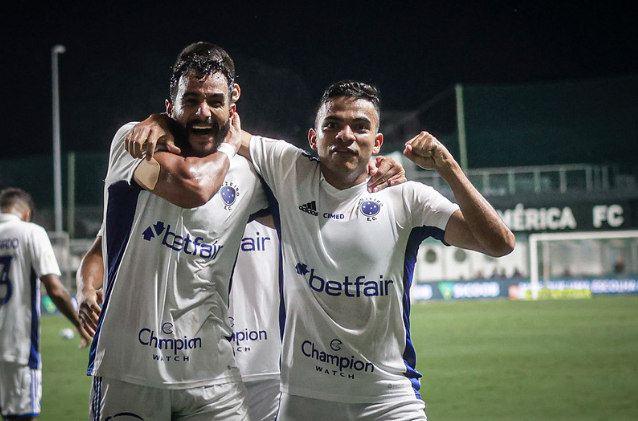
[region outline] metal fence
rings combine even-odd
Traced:
[[[572,164],[556,165],[520,167],[470,169],[465,172],[477,189],[487,196],[511,196],[521,194],[553,194],[601,191],[638,189],[638,183],[635,176],[630,173],[622,173],[618,167],[609,165]],[[451,194],[449,187],[436,172],[423,170],[415,166],[406,164],[409,179],[420,181],[433,187],[447,195]]]

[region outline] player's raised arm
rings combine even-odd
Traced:
[[[515,237],[492,206],[472,184],[446,147],[433,136],[426,132],[422,132],[406,143],[404,155],[422,168],[435,170],[450,186],[460,210],[454,213],[446,226],[445,241],[452,245],[481,252],[494,257],[504,256],[512,252],[515,245]]]
[[[250,155],[250,143],[252,136],[253,135],[249,133],[243,130],[242,129],[241,137],[241,141],[240,146],[238,152],[240,155],[252,162],[252,159]]]

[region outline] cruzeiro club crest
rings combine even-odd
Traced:
[[[232,206],[236,201],[238,196],[240,195],[238,187],[234,183],[230,182],[225,182],[220,191],[222,199],[225,205],[224,208],[226,210],[231,210]]]
[[[365,216],[366,216],[368,221],[375,220],[381,209],[382,204],[379,200],[371,199],[361,199],[359,203],[359,211]]]

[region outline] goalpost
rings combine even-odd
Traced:
[[[556,276],[569,277],[575,276],[579,277],[615,275],[621,275],[626,271],[635,274],[638,270],[638,230],[589,232],[567,233],[549,233],[531,234],[528,239],[529,251],[531,294],[535,301],[539,296],[541,275],[545,283]]]
[[[72,292],[71,287],[73,282],[70,268],[71,264],[71,260],[69,252],[69,246],[70,240],[68,232],[62,231],[49,231],[48,233],[61,273],[61,280],[64,285],[69,290],[70,294]]]
[[[48,234],[52,244],[54,253],[59,265],[61,273],[61,280],[64,285],[69,291],[72,296],[75,296],[76,288],[75,276],[81,260],[92,244],[94,239],[70,239],[68,232],[58,232],[50,231]]]

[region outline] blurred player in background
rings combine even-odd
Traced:
[[[246,226],[232,280],[229,311],[232,319],[235,356],[242,378],[247,390],[247,400],[251,421],[274,421],[278,409],[280,390],[280,357],[281,345],[279,319],[279,242],[276,230],[257,221],[253,221]],[[272,222],[271,217],[266,218]]]
[[[70,320],[80,334],[82,341],[79,347],[85,347],[90,341],[90,337],[81,327],[69,293],[60,280],[60,270],[49,238],[44,228],[31,222],[34,206],[31,196],[24,191],[16,188],[8,188],[0,192],[0,409],[5,420],[35,420],[39,416],[41,405],[40,307],[40,280],[44,285],[48,295],[61,313]]]

